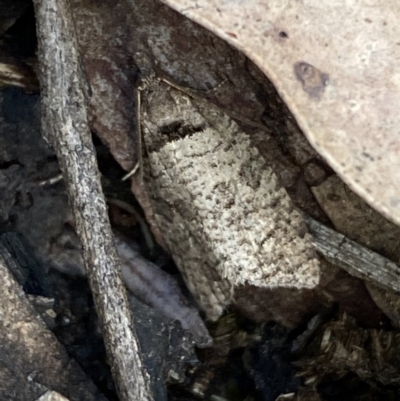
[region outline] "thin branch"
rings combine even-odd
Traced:
[[[307,216],[306,219],[309,230],[313,238],[313,243],[316,248],[328,261],[345,270],[350,274],[359,278],[373,283],[381,287],[396,291],[400,291],[400,268],[398,265],[384,257],[364,247],[340,234],[334,230],[327,227]]]
[[[71,401],[79,401],[84,399],[88,401],[106,401],[94,385],[85,375],[75,361],[70,359],[64,347],[60,344],[30,303],[21,287],[11,273],[11,271],[15,273],[22,267],[18,264],[18,260],[0,241],[0,342],[1,346],[0,359],[0,398],[9,400],[34,399],[44,393],[46,389],[55,390],[69,397]]]
[[[114,245],[94,149],[89,128],[85,100],[86,88],[79,59],[77,41],[68,0],[35,0],[39,54],[43,134],[55,149],[63,175],[76,223],[76,228],[84,249],[83,254],[89,281],[102,328],[115,382],[121,400],[152,400],[148,376],[140,357],[139,346],[132,320],[124,286],[121,279],[119,263]]]

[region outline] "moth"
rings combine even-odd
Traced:
[[[234,299],[237,285],[251,285],[270,288],[280,287],[313,288],[319,283],[319,263],[301,214],[294,207],[285,189],[280,186],[274,172],[235,121],[221,110],[173,86],[161,79],[147,79],[140,89],[140,125],[142,137],[142,159],[141,172],[144,185],[151,201],[157,224],[163,235],[166,244],[188,287],[209,319],[216,320]]]

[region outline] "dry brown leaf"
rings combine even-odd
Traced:
[[[267,0],[256,1],[188,0],[162,0],[167,4],[215,33],[243,52],[257,64],[274,84],[312,144],[342,178],[355,191],[372,206],[396,223],[400,223],[400,138],[398,134],[400,99],[400,76],[396,71],[400,50],[398,40],[400,28],[398,21],[400,6],[398,2],[382,0],[355,0],[323,2],[312,0],[297,1]]]

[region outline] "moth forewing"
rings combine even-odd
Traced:
[[[213,106],[193,98],[163,82],[158,82],[142,91],[142,131],[146,151],[143,157],[143,178],[152,201],[157,223],[163,234],[166,243],[189,288],[210,319],[217,319],[233,299],[235,286],[248,284],[266,288],[281,287],[312,288],[319,283],[319,264],[301,214],[295,209],[285,189],[279,186],[277,177],[256,148],[252,146],[250,139],[229,116]]]

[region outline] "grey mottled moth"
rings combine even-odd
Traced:
[[[280,287],[311,288],[317,285],[319,280],[319,264],[301,214],[294,207],[285,189],[279,186],[276,176],[256,148],[251,145],[249,138],[230,117],[220,110],[203,101],[198,100],[160,80],[155,79],[148,82],[141,91],[140,117],[143,140],[143,180],[151,200],[157,223],[169,249],[189,288],[209,318],[215,320],[234,299],[235,286],[248,284],[268,288]]]

